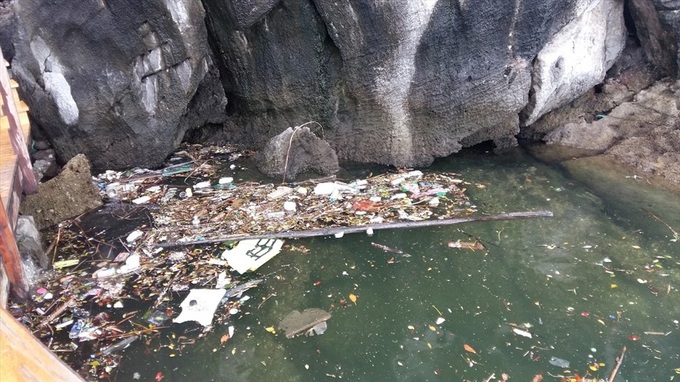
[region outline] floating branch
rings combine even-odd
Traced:
[[[553,217],[552,211],[540,210],[542,211],[515,212],[493,215],[475,217],[444,219],[439,219],[416,221],[385,223],[346,227],[329,227],[310,230],[290,231],[283,231],[279,232],[255,235],[249,234],[232,234],[213,239],[178,242],[172,242],[152,244],[152,246],[166,248],[195,245],[211,244],[232,241],[258,239],[289,239],[304,238],[335,235],[364,232],[368,230],[376,230],[410,228],[415,228],[451,225],[474,222],[483,222],[500,221],[544,217]]]

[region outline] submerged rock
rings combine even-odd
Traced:
[[[301,312],[294,310],[284,317],[282,321],[279,324],[279,330],[283,331],[287,338],[291,338],[306,331],[308,335],[321,334],[326,331],[326,326],[320,324],[331,318],[330,313],[318,308],[309,308]]]
[[[329,175],[338,171],[339,167],[337,155],[330,145],[315,135],[307,126],[303,127],[289,128],[273,138],[269,142],[258,154],[256,158],[258,170],[270,177],[279,177],[283,176],[288,180],[294,180],[298,174],[308,171],[313,171],[323,175]]]

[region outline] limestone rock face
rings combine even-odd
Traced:
[[[602,80],[624,45],[625,30],[622,2],[613,0],[486,0],[453,2],[432,0],[355,1],[313,0],[251,1],[205,0],[209,29],[219,50],[216,56],[230,103],[224,131],[211,137],[217,141],[235,141],[259,147],[288,127],[314,120],[324,125],[326,137],[342,159],[405,166],[427,165],[435,159],[486,140],[493,140],[503,146],[512,144],[520,128],[520,112],[529,123],[548,111],[571,100]],[[256,3],[261,5],[254,16],[245,18],[241,4]]]
[[[206,76],[212,64],[204,20],[204,11],[200,0],[90,1],[79,0],[64,2],[58,1],[22,0],[14,2],[18,23],[15,43],[16,53],[11,66],[20,83],[23,97],[30,106],[32,118],[44,128],[61,161],[65,161],[82,152],[91,160],[95,170],[126,168],[132,166],[150,167],[160,164],[182,139],[187,129],[200,126],[205,122],[191,113],[191,101],[199,88],[216,89],[209,84],[218,80],[218,75]],[[219,87],[210,98],[222,116],[225,104],[223,89]]]
[[[542,115],[575,99],[603,81],[607,71],[614,63],[625,47],[626,33],[623,17],[623,2],[602,0],[594,2],[581,1],[576,3],[580,8],[577,16],[550,38],[538,53],[533,66],[533,83],[531,91],[531,101],[524,113],[524,125],[530,125]]]

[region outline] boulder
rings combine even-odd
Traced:
[[[43,229],[101,206],[102,202],[98,189],[92,180],[89,162],[85,156],[81,154],[71,159],[64,167],[61,173],[51,180],[39,185],[37,193],[26,196],[21,205],[21,214],[33,216],[38,229]]]
[[[268,143],[256,156],[257,167],[261,172],[270,177],[284,178],[291,181],[296,178],[298,174],[308,171],[313,171],[322,175],[329,175],[335,173],[339,170],[338,158],[335,152],[328,143],[318,137],[306,126],[289,128],[280,134],[272,138]]]
[[[326,139],[336,151],[340,159],[403,166],[429,165],[436,157],[448,156],[464,147],[491,140],[504,147],[511,146],[519,129],[521,111],[525,123],[534,121],[546,112],[568,102],[602,80],[624,46],[625,30],[622,2],[607,0],[533,0],[511,3],[498,0],[481,0],[472,2],[418,1],[411,0],[343,2],[328,0],[290,0],[262,2],[227,0],[219,2],[205,2],[209,29],[219,50],[216,57],[230,104],[224,129],[208,138],[215,142],[231,141],[259,148],[286,126],[298,125],[309,120],[319,121],[325,128]],[[263,4],[252,18],[241,16],[238,5],[247,3]]]
[[[160,164],[180,143],[187,129],[202,125],[191,113],[193,99],[202,86],[213,90],[218,76],[206,76],[212,65],[204,19],[204,11],[200,0],[93,1],[47,2],[36,0],[15,1],[17,26],[14,44],[16,51],[11,67],[21,86],[22,98],[30,105],[32,118],[44,129],[62,163],[83,152],[91,161],[96,170],[128,168],[132,166],[153,167]],[[224,115],[224,96],[222,88],[218,85],[218,90],[212,97],[219,114]],[[212,114],[205,119],[214,119]]]

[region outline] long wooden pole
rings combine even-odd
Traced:
[[[172,247],[209,244],[231,241],[255,239],[285,239],[304,238],[364,232],[370,229],[375,230],[406,228],[414,228],[451,225],[473,222],[484,222],[531,218],[544,217],[553,217],[552,211],[540,210],[542,211],[516,212],[475,217],[416,221],[370,224],[361,226],[345,227],[337,227],[321,228],[312,230],[292,231],[284,231],[272,233],[255,235],[245,234],[235,234],[222,236],[218,238],[213,239],[179,242],[156,243],[151,246],[167,248]]]
[[[13,291],[19,298],[23,299],[27,297],[28,291],[28,285],[21,261],[21,258],[13,232],[1,197],[0,198],[0,250],[7,274]]]

